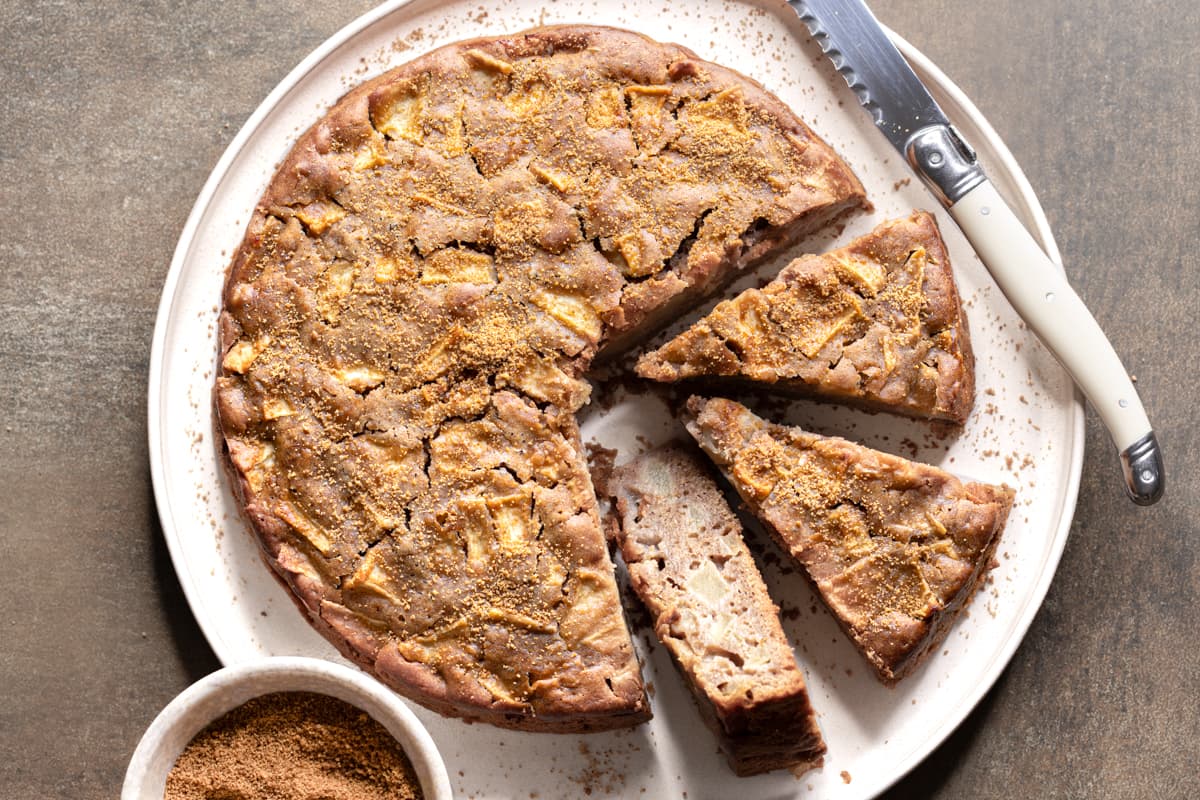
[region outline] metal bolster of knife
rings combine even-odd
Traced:
[[[919,129],[909,137],[905,150],[909,163],[948,209],[962,197],[987,178],[978,163],[976,154],[951,124],[935,124]]]
[[[1120,453],[1128,494],[1133,501],[1140,505],[1151,505],[1161,498],[1165,488],[1165,482],[1162,455],[1154,433],[1150,432]]]

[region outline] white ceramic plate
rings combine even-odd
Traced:
[[[970,319],[980,393],[975,411],[961,435],[939,440],[923,424],[797,401],[780,417],[939,465],[964,476],[1014,485],[1018,498],[999,552],[999,566],[937,654],[895,690],[881,687],[800,578],[784,571],[773,545],[761,545],[765,573],[808,678],[829,749],[824,768],[797,779],[786,772],[739,780],[726,767],[664,651],[640,631],[635,636],[653,692],[654,721],[635,730],[580,736],[515,733],[451,720],[415,707],[444,755],[456,790],[463,797],[550,797],[609,794],[654,797],[873,797],[913,767],[953,730],[999,676],[1040,606],[1065,544],[1077,494],[1083,450],[1083,409],[1066,374],[1020,323],[950,219],[938,211]],[[810,239],[805,249],[817,250],[867,231],[882,219],[937,206],[863,114],[790,9],[778,0],[659,0],[629,4],[620,0],[505,0],[485,8],[472,0],[389,2],[351,24],[307,57],[256,110],[214,169],[184,229],[165,286],[155,330],[149,380],[149,439],[153,481],[164,533],[184,591],[215,653],[226,665],[265,655],[311,655],[340,660],[333,648],[308,626],[259,559],[254,541],[239,516],[220,464],[211,405],[217,307],[227,262],[273,169],[300,133],[353,84],[446,42],[554,23],[612,24],[687,46],[701,55],[752,76],[780,96],[844,156],[864,182],[877,211],[855,218],[840,234]],[[1058,253],[1036,198],[1002,142],[972,104],[927,60],[901,40],[902,49],[950,116],[979,151],[996,183],[1054,258]],[[584,413],[584,435],[630,455],[643,444],[678,433],[662,405],[648,395],[595,404]],[[787,261],[780,257],[759,272],[769,275]]]

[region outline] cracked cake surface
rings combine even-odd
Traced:
[[[803,256],[787,266],[763,289],[750,289],[717,305],[712,312],[666,344],[640,358],[636,368],[640,376],[667,383],[692,378],[726,378],[917,417],[964,423],[974,402],[974,362],[968,328],[945,247],[934,218],[925,212],[886,222],[842,248],[820,255]]]
[[[836,619],[884,683],[892,684],[909,674],[941,641],[955,617],[967,603],[990,565],[1013,502],[1012,488],[964,482],[942,470],[861,446],[837,437],[827,437],[767,422],[732,400],[691,397],[687,409],[687,429],[726,476],[753,513],[801,566]]]
[[[623,614],[574,415],[590,396],[584,372],[594,355],[626,346],[753,263],[865,202],[861,185],[842,161],[780,102],[754,82],[678,48],[615,29],[572,26],[445,46],[351,90],[297,141],[259,202],[226,280],[215,402],[235,489],[267,560],[314,626],[343,652],[402,693],[442,713],[530,730],[581,731],[636,724],[650,712]]]
[[[690,687],[706,723],[714,732],[734,772],[744,776],[788,767],[796,774],[821,765],[826,749],[809,698],[806,683],[782,627],[778,610],[744,540],[742,527],[728,505],[702,453],[693,446],[674,444],[645,452],[596,483],[600,491],[610,497],[614,507],[610,520],[633,588],[653,618],[655,634],[671,654]]]

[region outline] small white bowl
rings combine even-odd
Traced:
[[[195,683],[172,700],[157,717],[143,736],[130,761],[121,796],[122,800],[162,800],[166,779],[177,758],[192,738],[212,722],[255,697],[270,693],[296,691],[320,693],[343,700],[363,710],[384,726],[399,743],[411,762],[427,800],[452,800],[452,791],[444,763],[433,741],[419,720],[397,695],[367,675],[350,668],[318,659],[299,657],[273,657],[224,668]]]

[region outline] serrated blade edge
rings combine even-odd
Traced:
[[[868,87],[859,78],[846,58],[827,31],[823,28],[819,18],[811,11],[803,0],[788,0],[808,29],[815,42],[829,59],[837,72],[841,75],[864,109],[868,110],[877,125],[882,120],[882,109],[871,97]]]
[[[788,0],[817,43],[875,123],[901,153],[905,154],[907,142],[914,132],[930,125],[949,125],[947,118],[862,0]]]

